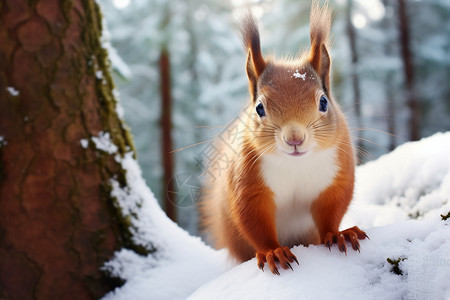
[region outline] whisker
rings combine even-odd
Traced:
[[[306,127],[307,129],[312,126],[326,115],[323,115],[321,116],[312,122],[307,125]]]
[[[199,126],[195,126],[195,128],[215,128],[220,127],[224,127],[227,125],[197,125]]]
[[[253,166],[259,158],[263,156],[264,154],[270,150],[270,151],[273,150],[276,145],[277,144],[275,144],[268,146],[254,161],[252,165],[249,167],[252,168]]]
[[[358,140],[361,140],[377,146],[386,151],[387,152],[388,152],[390,151],[386,148],[382,146],[377,143],[365,138],[359,137],[355,138]]]
[[[208,140],[200,142],[184,147],[173,150],[169,152],[169,153],[173,154],[171,153],[177,153],[183,150],[196,146],[213,141],[217,136],[217,135],[212,138]]]
[[[366,131],[372,131],[382,133],[390,136],[395,137],[402,139],[404,139],[405,138],[398,135],[391,133],[390,132],[378,129],[369,127],[359,127],[357,128],[351,128],[351,130]]]

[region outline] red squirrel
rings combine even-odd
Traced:
[[[200,209],[203,225],[214,240],[216,248],[227,247],[231,255],[239,261],[246,261],[256,256],[257,266],[263,271],[266,261],[272,273],[279,275],[277,263],[284,269],[292,268],[291,263],[299,261],[289,249],[296,245],[323,244],[330,249],[333,243],[337,243],[339,251],[347,253],[346,240],[350,242],[353,249],[359,251],[360,247],[358,240],[366,238],[366,233],[357,226],[339,232],[339,226],[353,196],[355,163],[355,156],[346,119],[331,93],[330,80],[331,59],[329,55],[328,39],[331,23],[331,9],[326,5],[320,8],[314,0],[310,16],[311,49],[296,59],[284,60],[264,58],[261,52],[259,33],[255,18],[249,12],[242,20],[241,32],[247,52],[246,71],[249,79],[250,105],[236,123],[243,141],[232,150],[217,139],[214,145],[224,153],[236,151],[236,157],[222,174],[206,184]]]

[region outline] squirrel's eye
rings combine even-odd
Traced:
[[[256,111],[259,116],[261,117],[266,116],[265,110],[263,105],[264,104],[260,103],[256,106]]]
[[[326,96],[324,95],[322,95],[320,99],[319,107],[319,111],[324,112],[328,111],[327,110],[328,104],[328,100]]]

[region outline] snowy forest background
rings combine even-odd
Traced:
[[[174,169],[171,174],[192,174],[200,179],[203,170],[199,162],[200,154],[210,140],[230,123],[244,107],[248,97],[246,73],[244,67],[245,55],[239,39],[238,14],[250,6],[259,18],[263,53],[274,53],[279,56],[296,54],[309,45],[309,15],[310,1],[286,0],[221,1],[215,0],[115,0],[101,1],[113,49],[109,54],[113,64],[115,80],[124,110],[125,121],[131,127],[138,155],[138,159],[147,183],[163,207],[171,204],[167,199],[167,181],[164,177],[164,152],[161,148],[162,133],[161,84],[161,57],[166,58],[170,69],[171,124],[171,150],[184,149],[170,154],[174,160]],[[332,57],[334,94],[349,118],[355,140],[364,150],[360,153],[361,162],[366,162],[376,158],[408,140],[428,136],[438,131],[450,131],[450,3],[445,0],[330,0],[335,12],[332,29],[333,39]],[[177,205],[176,217],[178,224],[193,234],[197,234],[196,205]],[[411,113],[410,99],[419,103],[418,132],[413,133],[410,125]],[[402,16],[406,16],[408,40],[405,45]],[[409,56],[410,69],[404,55]],[[199,143],[193,147],[183,148]]]

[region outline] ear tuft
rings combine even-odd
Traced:
[[[311,48],[309,60],[310,64],[319,75],[322,81],[324,90],[327,92],[329,91],[329,76],[331,64],[331,60],[328,51],[329,36],[331,25],[331,16],[332,14],[327,1],[321,8],[318,4],[318,0],[314,0],[312,4],[310,19],[310,26]]]
[[[241,27],[242,41],[247,52],[247,59],[246,68],[249,81],[250,92],[255,102],[257,95],[257,82],[259,78],[262,74],[266,66],[266,63],[263,57],[261,52],[259,31],[257,22],[255,18],[249,10],[241,19]]]

